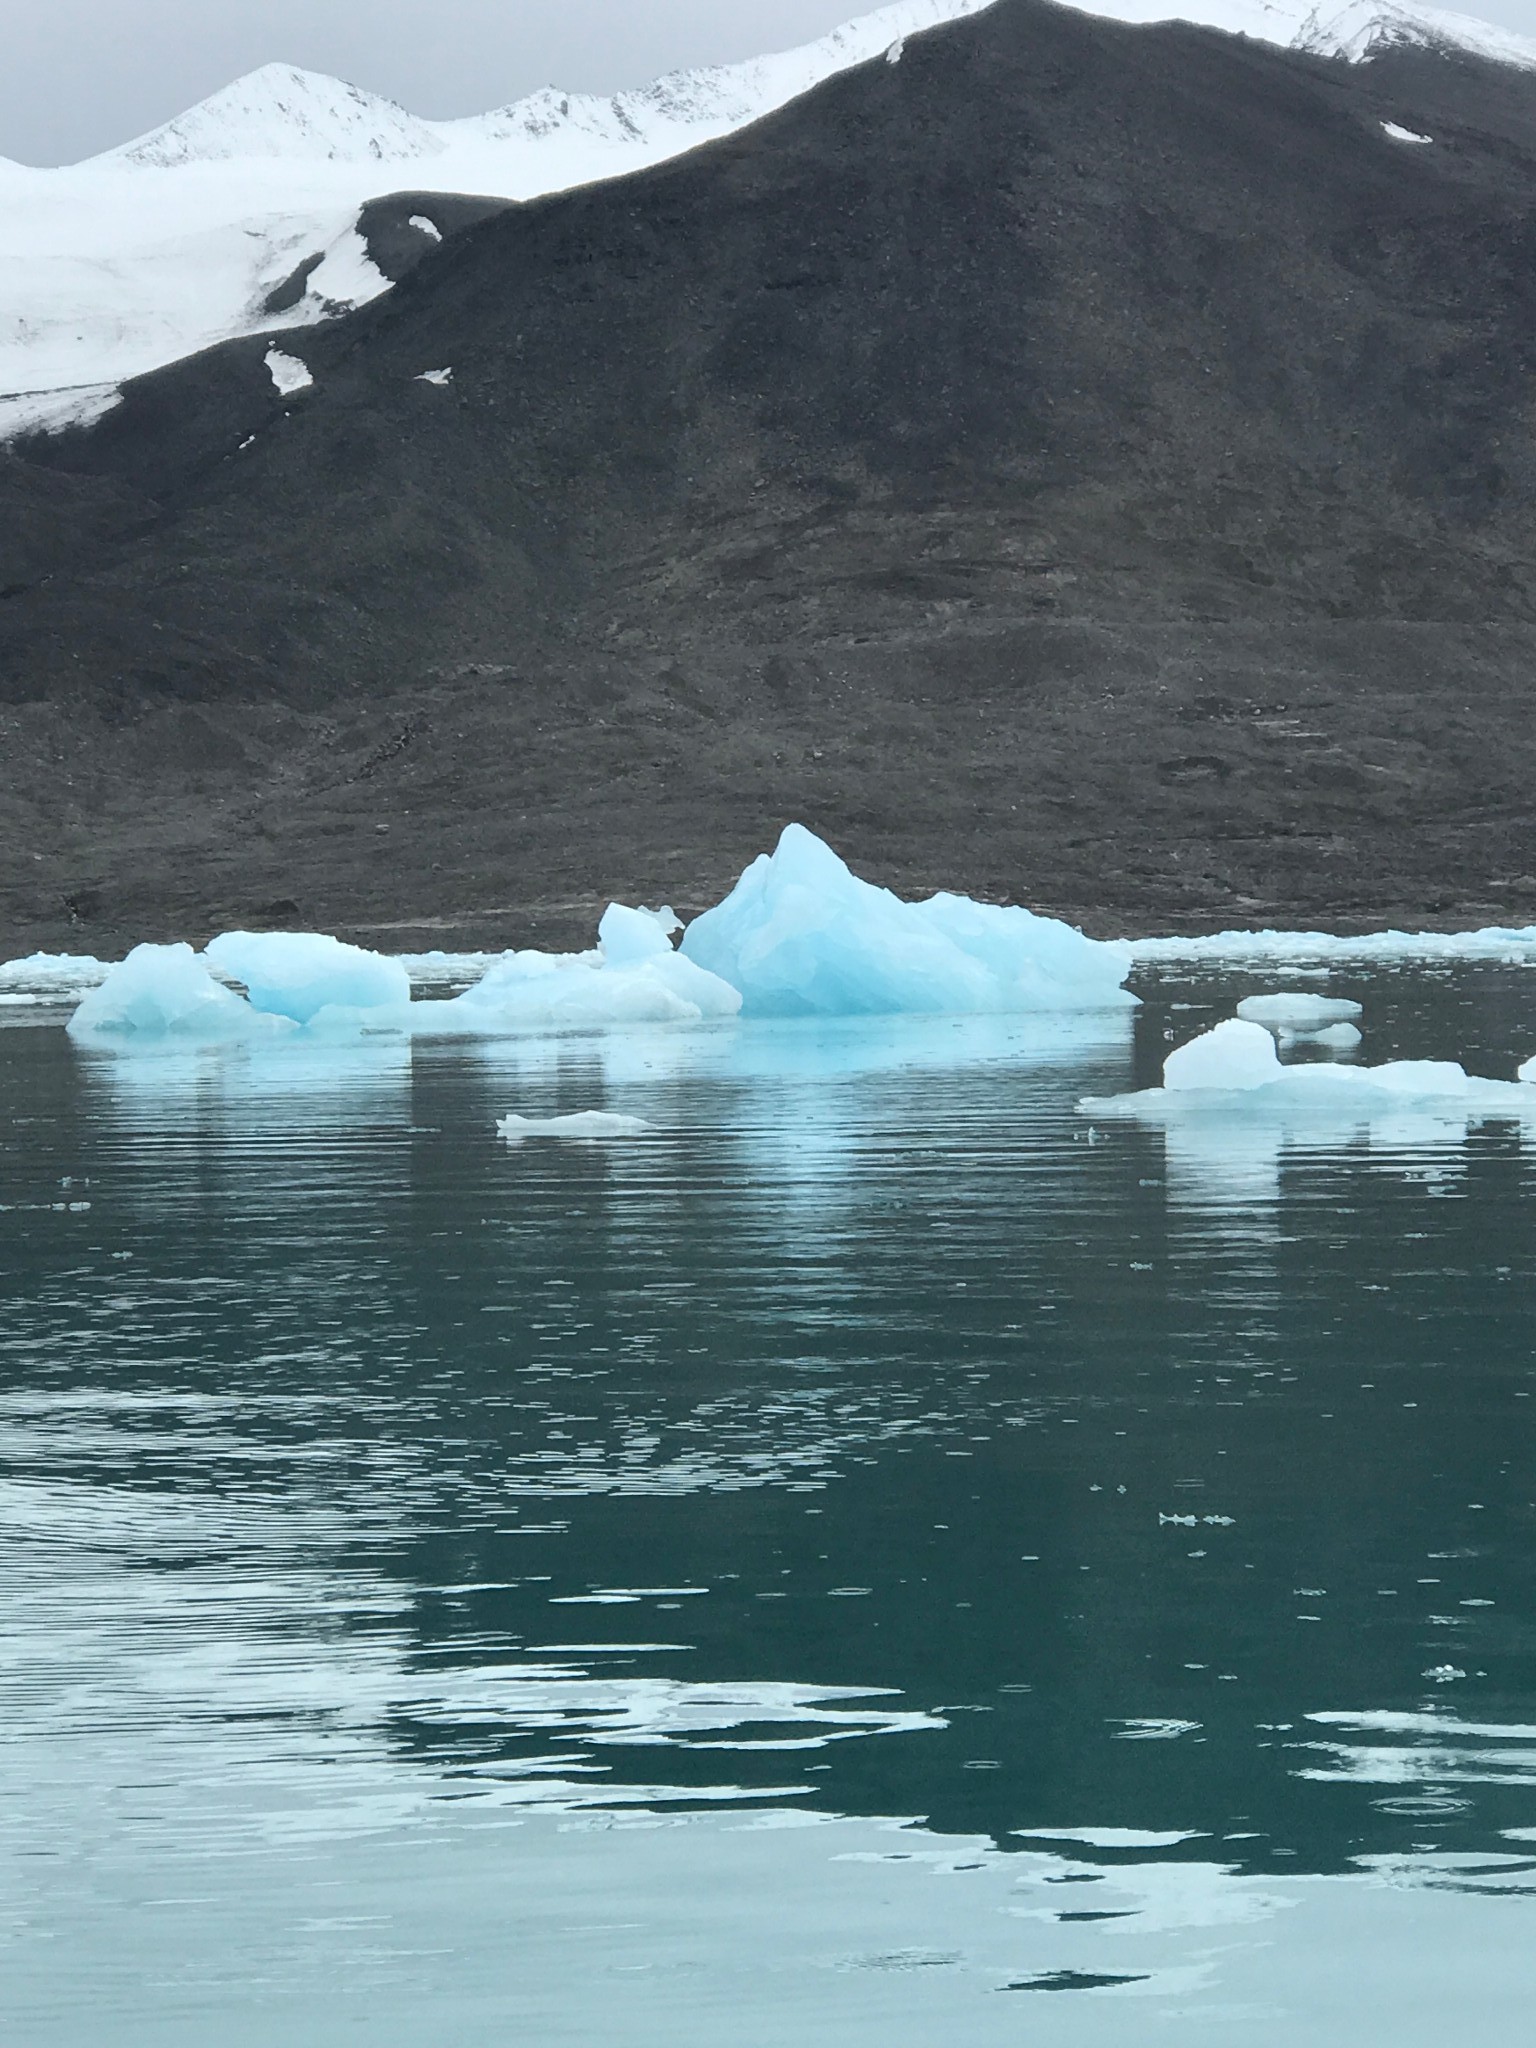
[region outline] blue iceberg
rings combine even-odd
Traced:
[[[1129,945],[1091,940],[1071,925],[1018,907],[987,904],[946,892],[912,903],[855,876],[830,847],[801,825],[786,826],[774,853],[754,859],[726,900],[688,925],[680,954],[741,991],[743,1014],[774,1017],[910,1013],[994,1013],[1130,1007],[1138,1000],[1123,987],[1133,956]]]

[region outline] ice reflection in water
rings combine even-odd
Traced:
[[[263,1057],[80,1061],[53,1028],[0,1034],[0,1197],[11,1304],[0,1334],[0,1898],[8,1999],[27,2043],[420,2040],[823,2040],[1142,2042],[1149,2021],[1262,2044],[1427,2042],[1455,2010],[1494,2048],[1526,2038],[1532,1784],[1530,1158],[1509,1131],[1087,1132],[1074,1101],[1151,1079],[1169,1014],[1158,993],[1134,1019],[903,1021]],[[1517,1039],[1524,983],[1497,972],[1363,992],[1373,1060]],[[659,1134],[623,1147],[497,1143],[493,1118],[593,1107],[647,1116]]]

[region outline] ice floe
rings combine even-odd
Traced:
[[[1419,962],[1494,961],[1522,964],[1536,959],[1536,926],[1496,927],[1450,932],[1386,930],[1362,934],[1336,934],[1319,931],[1229,929],[1214,934],[1159,936],[1128,941],[1134,961],[1143,964],[1205,962],[1213,964],[1282,965],[1295,972],[1299,963],[1340,961],[1398,963]]]
[[[1271,1116],[1288,1122],[1299,1119],[1356,1124],[1413,1111],[1466,1124],[1508,1118],[1536,1125],[1536,1061],[1527,1062],[1517,1082],[1470,1076],[1458,1062],[1445,1060],[1400,1060],[1369,1066],[1321,1062],[1282,1064],[1272,1036],[1262,1025],[1231,1018],[1171,1053],[1164,1064],[1163,1086],[1114,1097],[1083,1099],[1078,1109],[1095,1117],[1128,1117],[1168,1123],[1187,1118]]]
[[[37,953],[0,963],[0,990],[40,995],[74,996],[102,982],[111,970],[110,964],[92,956]]]
[[[726,900],[687,926],[681,954],[741,991],[743,1014],[762,1016],[985,1012],[1128,1007],[1137,1000],[1122,986],[1132,961],[1129,947],[1090,939],[1070,925],[1014,906],[998,906],[943,892],[912,903],[855,876],[832,849],[801,825],[786,826],[774,853],[753,860]]]
[[[545,1117],[528,1117],[513,1113],[498,1120],[496,1127],[498,1134],[510,1143],[519,1143],[528,1138],[543,1137],[583,1141],[599,1141],[643,1136],[653,1131],[654,1126],[642,1118],[618,1113],[589,1110]]]
[[[1351,999],[1321,996],[1310,992],[1279,992],[1243,998],[1236,1007],[1237,1018],[1268,1027],[1284,1035],[1313,1036],[1340,1023],[1352,1023],[1362,1015],[1362,1004]]]

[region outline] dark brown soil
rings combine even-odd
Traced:
[[[584,941],[609,894],[697,909],[796,816],[884,882],[1026,900],[1103,932],[1261,923],[1450,924],[1535,921],[1536,77],[1407,49],[1352,68],[1175,25],[1138,31],[1027,0],[1010,0],[823,87],[759,127],[653,173],[464,222],[375,307],[285,343],[312,365],[315,389],[284,403],[246,342],[141,381],[103,425],[0,461],[0,949],[95,949],[243,923],[314,925],[406,945]],[[1428,149],[1390,143],[1385,119],[1435,136]]]

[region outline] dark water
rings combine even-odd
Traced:
[[[1154,983],[1137,1018],[1068,1027],[956,1022],[238,1059],[82,1058],[53,1024],[0,1033],[0,2015],[17,2044],[797,2043],[1314,2044],[1526,2043],[1536,1982],[1536,1163],[1509,1126],[1453,1135],[1414,1123],[1289,1143],[1087,1126],[1074,1100],[1150,1078],[1163,1048],[1264,981]],[[1536,1045],[1536,979],[1525,969],[1335,979],[1368,1002],[1368,1056],[1449,1054],[1501,1076]],[[494,1116],[597,1106],[646,1115],[659,1135],[625,1145],[501,1144]]]

